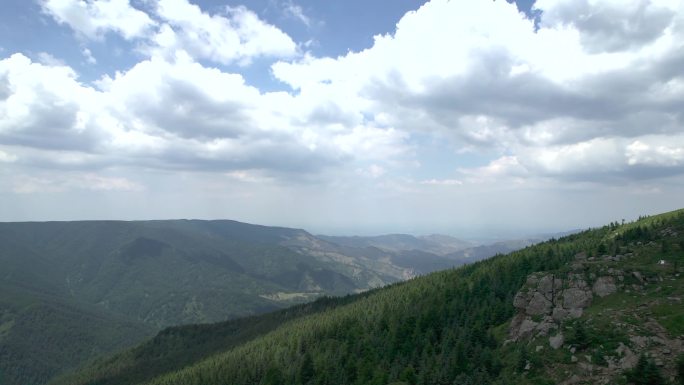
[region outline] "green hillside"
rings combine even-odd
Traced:
[[[456,269],[439,272],[356,296],[324,300],[287,311],[230,323],[170,329],[137,348],[90,366],[53,384],[181,384],[185,385],[240,384],[465,384],[641,383],[657,384],[681,381],[683,368],[684,282],[684,211],[676,211],[625,225],[613,224],[532,246],[520,251]]]
[[[0,223],[0,385],[42,385],[55,375],[103,354],[132,346],[166,327],[184,324],[216,322],[276,310],[327,295],[344,295],[404,279],[425,267],[434,269],[442,266],[429,254],[430,264],[404,259],[401,266],[393,264],[385,252],[342,247],[319,240],[304,230],[252,225],[231,221],[178,220],[174,221],[97,221],[29,223]]]

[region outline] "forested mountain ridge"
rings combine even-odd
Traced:
[[[414,236],[406,234],[387,234],[376,236],[335,236],[317,235],[318,238],[340,245],[359,248],[372,247],[376,247],[383,250],[393,251],[397,252],[402,251],[420,250],[438,255],[444,255],[468,248],[477,246],[471,242],[444,235],[436,234],[421,236]]]
[[[153,385],[272,384],[473,384],[635,383],[664,384],[684,381],[682,350],[684,279],[684,211],[680,210],[622,225],[617,223],[545,242],[508,254],[459,268],[434,273],[359,295],[321,300],[286,311],[256,317],[241,328],[237,322],[170,329],[137,348],[92,365],[72,375],[61,378],[53,384],[111,385],[136,383]],[[226,344],[212,344],[212,335],[220,336]],[[555,294],[547,298],[548,283]],[[191,359],[178,359],[190,351]]]
[[[373,247],[351,247],[328,242],[300,229],[254,225],[228,220],[161,220],[157,221],[96,221],[0,223],[0,385],[38,385],[44,383],[54,375],[101,354],[132,346],[165,327],[193,323],[208,323],[272,311],[327,295],[342,295],[365,290],[464,263],[419,250],[394,252]]]
[[[338,295],[365,290],[455,264],[447,259],[424,263],[416,258],[402,261],[402,265],[393,264],[387,251],[344,247],[319,240],[304,230],[253,225],[232,221],[171,220],[167,221],[96,221],[0,223],[0,384],[19,385],[44,383],[55,374],[78,365],[95,356],[133,345],[152,335],[164,327],[188,323],[213,322],[270,311],[307,301],[323,295]]]

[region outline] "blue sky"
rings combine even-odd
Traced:
[[[684,45],[684,7],[681,1],[545,0],[520,2],[439,0],[353,1],[276,0],[236,1],[148,0],[8,0],[0,13],[0,220],[148,219],[159,218],[228,218],[257,223],[304,227],[315,232],[357,234],[403,232],[482,236],[566,230],[680,207],[683,190],[684,158]]]

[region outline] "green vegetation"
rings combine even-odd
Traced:
[[[157,340],[166,340],[164,333],[136,349],[95,364],[59,380],[55,384],[107,385],[137,383],[160,385],[181,384],[185,385],[242,384],[511,384],[551,384],[548,370],[570,363],[570,354],[565,348],[553,351],[533,349],[535,343],[505,343],[507,324],[514,314],[513,297],[530,273],[538,271],[565,271],[577,253],[584,252],[591,256],[600,256],[599,248],[614,253],[635,252],[635,257],[625,261],[622,267],[638,267],[646,279],[657,279],[659,270],[670,267],[657,264],[666,252],[670,258],[681,262],[684,253],[676,242],[664,253],[658,243],[665,229],[674,229],[681,235],[684,231],[684,211],[644,219],[636,224],[612,225],[546,242],[509,254],[455,269],[435,273],[358,295],[341,298],[326,298],[307,306],[294,308],[290,318],[281,312],[254,318],[249,325],[262,323],[268,327],[229,328],[230,323],[203,326],[208,333],[196,338],[189,332],[182,333],[177,344],[163,344],[163,353],[156,355],[150,350]],[[611,296],[597,301],[597,306],[581,319],[566,326],[569,341],[595,359],[598,366],[606,366],[605,357],[622,343],[629,343],[627,335],[611,326],[612,319],[602,317],[628,298],[637,301],[659,294],[647,292],[638,298]],[[665,319],[678,315],[674,305],[660,301],[654,314]],[[647,360],[634,370],[645,378],[658,378]],[[211,328],[223,329],[225,343],[211,344]],[[674,280],[671,291],[679,293],[681,280]],[[187,351],[189,358],[178,361]],[[671,240],[677,241],[683,237],[678,235]]]
[[[637,364],[636,367],[626,373],[626,378],[629,383],[636,385],[662,385],[666,384],[658,368],[654,362],[643,355],[641,355]]]
[[[250,225],[231,221],[179,221],[134,222],[104,221],[29,223],[0,223],[0,385],[40,385],[56,375],[100,355],[132,346],[166,327],[183,324],[215,322],[272,311],[327,295],[342,295],[397,281],[403,277],[404,269],[378,260],[375,255],[366,259],[364,250],[341,249],[324,243],[325,248],[311,249],[319,241],[303,230]]]

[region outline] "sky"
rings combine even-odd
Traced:
[[[684,198],[684,2],[667,0],[542,0],[511,3],[501,0],[344,0],[252,0],[3,0],[0,15],[0,221],[111,219],[233,219],[252,223],[297,227],[326,234],[441,233],[464,237],[509,236],[570,230],[681,208]]]

